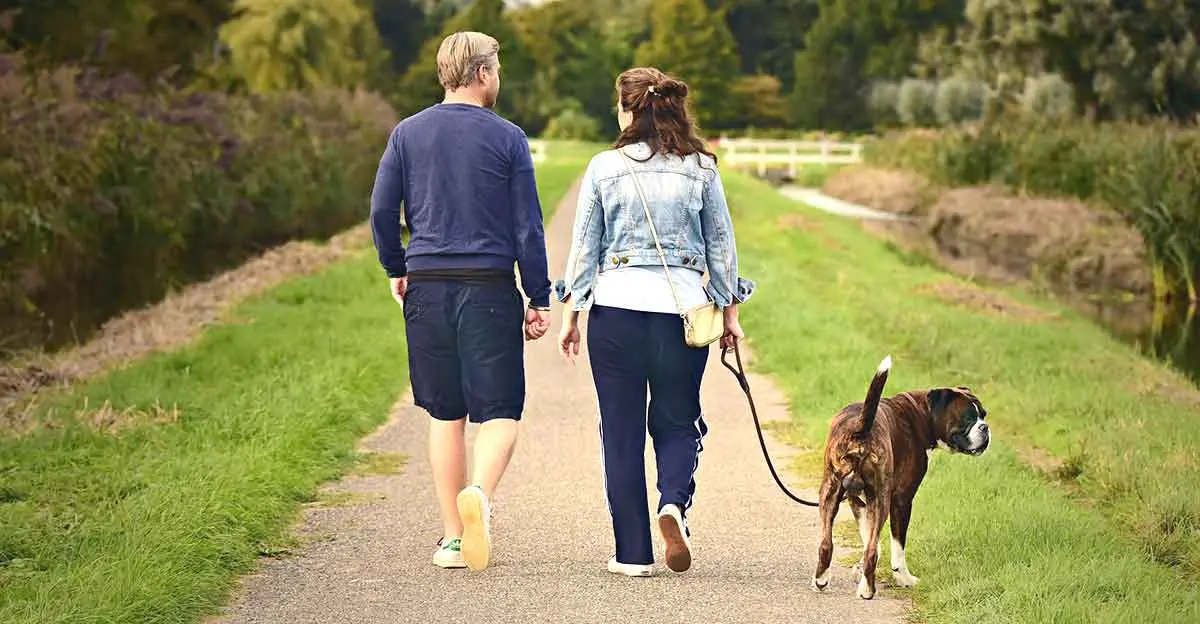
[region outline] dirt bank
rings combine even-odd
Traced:
[[[1020,197],[997,187],[939,188],[915,173],[861,166],[842,169],[830,176],[821,190],[833,197],[880,210],[917,217],[916,224],[870,224],[872,230],[886,234],[931,255],[951,271],[1003,283],[1030,283],[1061,295],[1078,296],[1129,294],[1139,298],[1152,293],[1152,280],[1141,235],[1114,213],[1075,201]]]

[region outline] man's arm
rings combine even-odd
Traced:
[[[538,196],[533,163],[527,139],[522,133],[515,136],[512,152],[511,176],[509,182],[510,199],[514,214],[515,239],[517,248],[517,259],[523,290],[533,308],[549,309],[551,287],[548,275],[548,264],[541,206]]]
[[[380,263],[390,278],[397,278],[406,276],[405,250],[403,245],[401,219],[401,207],[405,200],[404,175],[404,165],[393,133],[389,138],[386,148],[381,158],[371,198],[370,220],[373,239],[377,250]]]

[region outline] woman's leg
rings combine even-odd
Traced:
[[[657,315],[650,326],[654,333],[646,340],[654,349],[649,378],[650,395],[649,418],[649,431],[653,441],[658,471],[659,510],[668,505],[677,505],[683,516],[690,509],[696,489],[695,475],[708,429],[701,412],[700,389],[708,355],[708,348],[690,348],[685,344],[681,320],[675,315]]]
[[[606,496],[613,524],[617,562],[625,564],[651,564],[653,560],[644,462],[647,384],[645,350],[641,345],[646,336],[644,313],[594,306],[589,314],[587,336],[589,358],[599,401],[602,456]]]

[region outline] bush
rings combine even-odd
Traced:
[[[935,104],[936,118],[941,125],[951,125],[968,121],[978,120],[983,114],[986,95],[986,88],[983,83],[971,80],[963,76],[956,75],[938,83]]]
[[[1022,106],[1027,114],[1047,120],[1060,121],[1068,119],[1074,115],[1074,98],[1073,87],[1057,74],[1048,74],[1027,79],[1022,97]]]
[[[899,88],[897,104],[897,111],[900,121],[907,126],[913,126],[926,127],[935,125],[936,121],[935,106],[937,86],[931,81],[910,78],[903,81]]]
[[[1156,272],[1156,293],[1161,296],[1174,294],[1183,286],[1192,298],[1196,298],[1196,281],[1200,267],[1200,131],[1160,122],[1146,125],[1122,124],[1093,125],[1086,122],[1003,118],[982,128],[897,133],[871,143],[864,156],[870,163],[920,172],[939,184],[956,187],[995,182],[1018,191],[1051,198],[1074,198],[1111,207],[1137,228],[1142,235]]]
[[[900,119],[897,113],[900,87],[894,82],[877,82],[871,86],[868,96],[868,110],[873,124],[880,128],[893,127],[899,124]]]
[[[544,138],[587,141],[596,141],[601,139],[601,124],[595,119],[584,113],[578,104],[572,102],[549,121],[542,135]]]
[[[129,75],[107,76],[92,68],[64,67],[48,70],[26,67],[18,55],[0,55],[0,240],[0,334],[7,338],[0,347],[37,346],[54,347],[81,336],[114,314],[161,299],[173,286],[206,278],[265,249],[291,239],[324,237],[363,220],[378,158],[394,117],[387,106],[372,97],[335,92],[243,98],[217,93],[190,93],[143,84]]]

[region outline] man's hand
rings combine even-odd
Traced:
[[[550,328],[549,312],[537,310],[530,308],[526,310],[525,321],[525,340],[537,340],[546,334]]]
[[[404,302],[407,290],[407,277],[399,277],[397,278],[389,278],[389,285],[392,296],[397,303],[402,307],[404,306]]]

